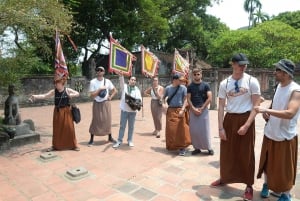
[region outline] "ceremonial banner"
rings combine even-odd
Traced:
[[[58,31],[56,31],[56,35],[55,40],[56,43],[55,48],[55,76],[59,76],[57,77],[60,78],[64,76],[68,76],[68,69],[66,64],[64,55],[63,53],[61,44]]]
[[[174,57],[173,72],[176,73],[187,75],[189,71],[189,62],[181,56],[176,48],[175,47]]]
[[[136,58],[136,57],[123,47],[116,41],[111,37],[110,38],[110,45],[109,64],[109,71],[111,72],[115,71],[118,72],[122,71],[124,75],[130,76],[131,75],[132,67],[132,61],[137,59]]]
[[[141,52],[142,54],[141,58],[142,68],[142,72],[145,76],[154,77],[157,73],[157,71],[159,67],[158,65],[160,61],[159,60],[153,53],[149,51],[142,45],[141,48]]]

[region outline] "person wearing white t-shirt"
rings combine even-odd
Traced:
[[[108,135],[108,141],[115,143],[115,141],[112,136],[111,133],[112,116],[111,111],[111,104],[110,102],[115,95],[116,95],[117,91],[115,87],[112,82],[108,79],[104,78],[105,71],[104,67],[100,66],[95,68],[96,74],[97,77],[91,80],[89,89],[90,97],[94,99],[93,103],[92,120],[89,130],[90,136],[90,140],[87,146],[92,146],[94,142],[94,136],[103,136]]]
[[[258,80],[254,77],[244,72],[245,71],[249,62],[245,54],[239,53],[232,57],[231,63],[233,71],[231,75],[220,83],[218,98],[219,98],[218,120],[219,132],[219,136],[221,140],[220,149],[220,178],[212,183],[211,186],[215,187],[226,184],[233,183],[242,183],[246,184],[246,188],[243,197],[244,200],[253,200],[253,190],[252,186],[254,182],[255,162],[254,146],[255,144],[255,119],[256,113],[253,106],[259,105],[261,100],[260,95],[260,86]],[[224,115],[226,106],[226,114]]]
[[[260,162],[257,177],[260,178],[264,172],[264,177],[265,181],[261,193],[261,197],[265,198],[269,197],[269,189],[277,193],[280,197],[278,201],[291,201],[291,196],[290,192],[295,183],[297,172],[297,158],[298,146],[297,123],[300,113],[300,85],[293,81],[293,77],[295,66],[293,62],[287,59],[283,59],[274,64],[276,68],[274,73],[276,80],[278,83],[270,108],[256,107],[256,111],[263,114],[263,118],[267,121],[264,131],[264,137],[261,150]]]

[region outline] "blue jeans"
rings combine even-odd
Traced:
[[[136,114],[136,112],[128,112],[121,110],[120,124],[118,140],[120,142],[124,141],[123,140],[124,134],[127,122],[128,119],[128,137],[127,141],[130,142],[132,142],[134,127],[135,120]]]

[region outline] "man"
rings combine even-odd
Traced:
[[[184,156],[186,151],[185,149],[191,144],[191,141],[189,132],[188,117],[185,112],[187,104],[186,105],[187,88],[180,84],[179,75],[175,74],[172,78],[172,84],[166,87],[166,89],[163,98],[164,102],[167,96],[168,107],[166,117],[166,131],[165,129],[166,137],[166,146],[167,150],[179,150],[179,155]]]
[[[297,122],[300,112],[300,86],[293,81],[293,77],[295,66],[293,62],[286,59],[281,59],[278,63],[274,64],[276,68],[275,72],[274,72],[276,80],[278,83],[274,97],[271,105],[269,109],[259,106],[255,107],[256,112],[263,113],[263,117],[267,122],[264,131],[264,137],[261,150],[260,162],[257,177],[261,178],[262,173],[266,173],[264,175],[265,181],[261,193],[261,197],[265,198],[269,197],[269,189],[275,192],[280,192],[280,197],[277,201],[290,201],[291,199],[290,191],[295,183],[297,172],[297,155],[298,147],[297,126]]]
[[[210,185],[215,187],[229,183],[246,183],[246,188],[243,197],[244,200],[253,200],[253,191],[252,186],[254,182],[255,160],[254,148],[255,142],[255,121],[254,121],[256,114],[254,107],[260,104],[260,86],[257,79],[244,72],[245,71],[249,62],[245,54],[240,53],[233,56],[231,62],[233,71],[231,75],[220,83],[219,92],[219,103],[218,116],[219,136],[221,140],[220,149],[220,178]],[[226,113],[224,117],[225,106],[226,104]]]
[[[92,120],[89,130],[90,134],[90,140],[88,144],[90,146],[92,146],[94,142],[94,135],[99,136],[103,136],[108,135],[108,141],[115,143],[115,141],[112,136],[111,133],[112,116],[111,115],[111,104],[110,102],[117,92],[115,87],[109,79],[104,78],[105,70],[103,66],[99,66],[95,68],[97,77],[91,80],[89,89],[90,97],[94,99],[93,103]]]
[[[194,148],[191,155],[195,155],[201,153],[201,149],[209,150],[208,151],[209,156],[215,154],[211,147],[210,132],[209,117],[208,106],[211,102],[212,98],[212,93],[208,84],[208,83],[202,81],[202,70],[199,68],[194,68],[192,72],[193,79],[192,83],[188,86],[187,91],[187,98],[189,105],[190,109],[189,122],[189,126],[192,144]]]
[[[122,143],[126,126],[128,120],[128,136],[127,140],[129,148],[130,147],[134,147],[133,138],[134,127],[136,114],[138,108],[131,108],[126,102],[126,95],[128,95],[135,99],[141,101],[142,97],[141,98],[141,93],[139,89],[136,85],[136,77],[133,76],[129,77],[128,84],[125,84],[123,75],[119,72],[120,89],[121,87],[122,92],[120,104],[121,114],[120,119],[120,123],[119,134],[117,142],[113,145],[113,148],[118,148]]]

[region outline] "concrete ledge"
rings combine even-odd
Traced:
[[[7,141],[1,143],[0,146],[0,153],[4,151],[8,150],[13,147],[23,146],[24,145],[40,142],[40,134],[34,133],[32,134],[26,134],[18,136],[16,136],[12,139],[8,139]]]

